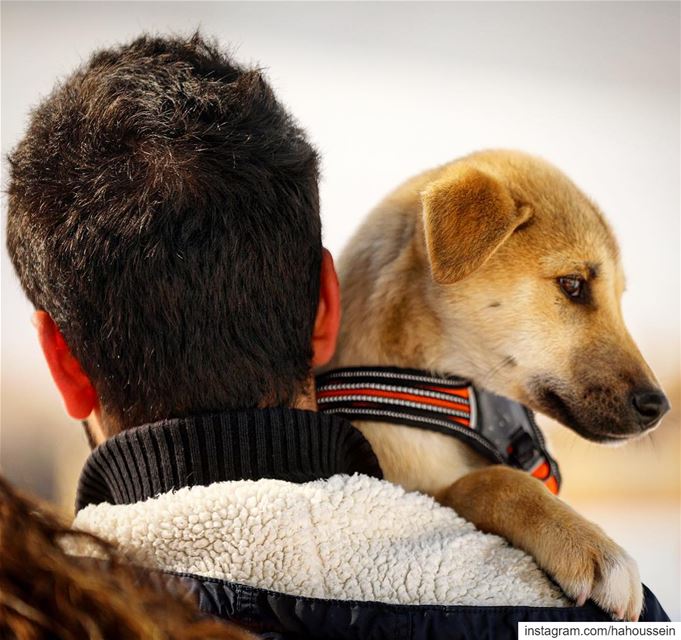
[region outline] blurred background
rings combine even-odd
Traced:
[[[306,128],[323,155],[322,205],[325,243],[337,255],[369,209],[399,182],[416,172],[484,147],[510,147],[533,152],[556,164],[602,207],[619,237],[628,284],[623,303],[629,328],[672,401],[673,410],[653,435],[619,449],[590,445],[562,427],[545,423],[564,474],[563,497],[582,513],[600,524],[638,560],[644,582],[653,589],[674,621],[681,619],[681,493],[679,409],[681,405],[679,283],[680,155],[680,3],[649,2],[365,3],[2,2],[2,187],[7,187],[6,155],[23,134],[30,108],[62,77],[86,59],[94,49],[127,40],[143,31],[187,33],[197,27],[220,38],[243,63],[255,62],[265,69],[279,95]],[[32,310],[23,297],[4,248],[5,200],[2,196],[2,348],[0,465],[9,479],[68,510],[72,509],[76,480],[88,448],[79,423],[66,418],[29,323]]]

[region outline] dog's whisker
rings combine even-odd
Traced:
[[[481,378],[480,382],[481,386],[485,387],[489,381],[490,381],[504,368],[511,365],[515,361],[513,357],[509,355],[503,358],[500,363],[494,366],[485,373]]]
[[[655,444],[655,439],[652,433],[647,433],[645,438],[643,440],[647,442],[652,450],[657,461],[657,462],[661,462],[661,458],[658,450]]]
[[[579,438],[572,432],[570,432],[569,437],[569,447],[567,453],[571,454],[574,448],[576,443],[579,442]]]
[[[490,380],[504,364],[505,359],[500,363],[493,366],[484,373],[481,377],[481,381],[483,384]]]

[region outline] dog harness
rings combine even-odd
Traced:
[[[544,438],[530,409],[514,401],[474,387],[471,382],[461,378],[441,375],[436,376],[426,371],[391,367],[353,367],[329,370],[316,378],[318,406],[321,411],[338,414],[350,420],[375,421],[393,423],[440,432],[461,440],[492,461],[521,469],[542,481],[552,493],[558,494],[561,480],[558,466],[546,448]]]

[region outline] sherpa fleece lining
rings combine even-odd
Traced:
[[[138,562],[150,568],[221,579],[288,594],[327,599],[375,601],[400,604],[570,606],[569,602],[526,553],[508,546],[500,537],[481,533],[452,510],[419,493],[407,493],[396,485],[366,475],[340,475],[299,485],[279,480],[235,481],[188,487],[137,503],[124,505],[94,504],[80,511],[73,525],[113,542]],[[92,546],[69,549],[83,556],[94,553]]]

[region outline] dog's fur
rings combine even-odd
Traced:
[[[659,391],[657,382],[626,329],[619,309],[624,283],[617,242],[599,210],[567,177],[543,160],[515,151],[484,151],[418,175],[397,188],[369,215],[339,260],[343,318],[338,350],[332,366],[383,365],[414,367],[466,377],[482,387],[521,402],[556,419],[588,439],[617,443],[644,432],[630,399],[632,391]],[[491,464],[455,439],[439,433],[392,424],[361,422],[356,424],[373,446],[386,478],[411,490],[428,492],[485,531],[497,533],[528,552],[579,604],[589,597],[619,618],[636,619],[641,611],[642,593],[637,567],[627,553],[596,527],[548,492],[539,481],[518,470]],[[577,275],[585,280],[585,294],[577,303],[561,290],[557,278]]]

